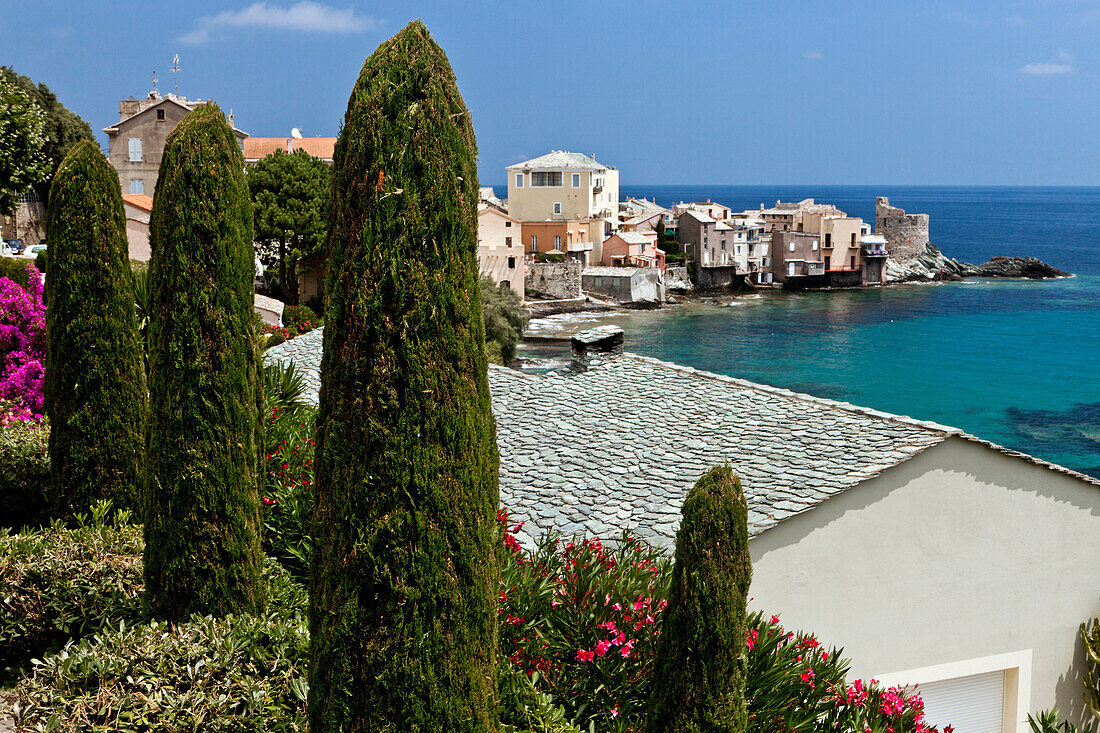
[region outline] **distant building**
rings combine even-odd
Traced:
[[[663,224],[667,236],[671,239],[675,238],[676,228],[676,219],[671,211],[645,199],[629,198],[619,204],[619,215],[620,223],[619,228],[623,231],[656,232],[659,221]]]
[[[620,231],[611,235],[603,243],[601,265],[608,266],[654,267],[662,271],[665,267],[665,253],[657,247],[657,236],[655,232]]]
[[[654,267],[601,267],[587,267],[581,274],[581,286],[583,291],[608,297],[623,303],[659,303],[665,301],[664,282],[661,271]]]
[[[772,271],[775,282],[780,282],[791,288],[814,287],[822,287],[826,285],[825,274],[826,270],[824,253],[821,246],[821,235],[803,232],[773,231],[771,243]]]
[[[122,194],[126,219],[126,228],[128,243],[129,259],[148,263],[151,258],[151,249],[149,239],[149,223],[154,201],[151,196],[146,194]]]
[[[579,261],[585,266],[591,263],[598,263],[602,254],[602,239],[598,244],[599,234],[604,224],[603,219],[576,219],[565,221],[521,221],[524,252],[531,256],[548,253],[560,253]]]
[[[204,103],[202,100],[190,100],[171,94],[164,96],[153,90],[144,100],[130,98],[119,102],[120,121],[104,129],[109,141],[109,161],[118,173],[123,194],[142,194],[153,196],[155,189],[166,137],[191,110]],[[246,132],[233,128],[239,145],[249,136]],[[233,115],[229,114],[228,123],[233,126]]]
[[[535,221],[602,220],[602,227],[591,233],[593,243],[599,243],[618,226],[619,172],[613,167],[599,163],[594,157],[565,151],[553,151],[546,155],[507,167],[508,183],[508,213],[517,220],[524,222]]]
[[[250,137],[244,140],[242,147],[246,165],[251,165],[277,151],[281,151],[289,153],[301,150],[330,164],[333,162],[334,150],[337,138],[333,137],[292,138],[266,138]]]
[[[483,202],[478,204],[478,215],[477,254],[480,274],[489,277],[497,284],[512,289],[523,301],[524,295],[525,265],[521,240],[521,230],[520,223],[496,206]]]

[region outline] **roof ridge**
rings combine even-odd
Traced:
[[[682,373],[698,375],[702,377],[735,384],[744,388],[782,397],[792,398],[843,411],[946,434],[965,437],[969,436],[961,429],[929,421],[918,420],[909,416],[895,414],[856,405],[852,403],[829,399],[774,386],[703,370],[629,352],[623,352],[622,357],[646,363],[656,364]]]

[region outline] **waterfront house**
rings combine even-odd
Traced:
[[[613,167],[602,164],[592,156],[564,151],[553,151],[548,154],[507,167],[509,214],[520,221],[600,220],[602,224],[591,232],[592,241],[598,244],[618,226],[619,172]]]
[[[600,219],[574,219],[550,221],[520,221],[524,251],[531,256],[547,253],[558,253],[580,262],[582,267],[594,262],[599,262],[602,240],[598,244],[599,232],[603,229],[604,221]]]
[[[812,630],[823,644],[844,646],[854,677],[920,684],[930,724],[953,723],[963,730],[1027,733],[1027,713],[1056,706],[1073,721],[1084,723],[1080,678],[1086,666],[1077,625],[1100,614],[1100,481],[990,443],[956,429],[626,354],[568,376],[538,376],[490,366],[489,377],[500,457],[500,500],[514,521],[525,523],[517,536],[528,546],[547,528],[613,539],[623,530],[668,549],[674,544],[683,498],[697,478],[712,467],[727,461],[744,482],[753,566],[752,607],[779,614],[787,627]],[[306,383],[305,399],[317,402],[322,336],[320,328],[267,351],[264,358],[294,363]],[[553,450],[546,450],[548,425],[554,434]]]
[[[657,247],[657,233],[651,230],[647,232],[629,231],[621,231],[613,234],[603,242],[601,264],[605,266],[617,266],[630,265],[638,267],[656,267],[663,272],[665,265],[665,253]]]
[[[825,276],[826,270],[824,253],[821,247],[821,235],[802,232],[774,230],[771,235],[771,250],[772,274],[775,282],[784,283],[785,287],[796,289],[808,287],[823,287],[827,284]]]
[[[155,188],[166,137],[191,110],[204,103],[203,100],[189,100],[173,94],[162,96],[155,89],[144,99],[138,100],[131,97],[119,103],[120,121],[102,130],[108,135],[109,161],[118,173],[123,193],[154,195]],[[239,146],[249,135],[240,130],[233,128]],[[226,120],[233,127],[233,117],[230,113]]]
[[[522,245],[521,224],[498,207],[481,201],[478,205],[477,255],[480,275],[490,277],[496,284],[512,289],[523,301],[524,291],[525,266]]]
[[[662,303],[665,298],[663,276],[661,270],[655,267],[598,266],[585,268],[581,274],[581,287],[583,292],[595,294],[623,303]]]

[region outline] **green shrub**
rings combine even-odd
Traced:
[[[682,507],[683,516],[676,538],[675,562],[660,642],[657,665],[647,719],[647,730],[654,732],[744,731],[746,727],[745,678],[746,671],[745,612],[752,570],[748,547],[747,506],[740,483],[728,465],[712,469],[691,488]]]
[[[1041,711],[1034,716],[1028,713],[1028,722],[1033,733],[1096,733],[1098,729],[1096,721],[1089,721],[1080,729],[1073,723],[1065,720],[1059,721],[1060,716],[1057,706],[1045,711]]]
[[[0,421],[0,526],[16,529],[26,526],[36,526],[49,522],[49,483],[50,471],[48,447],[49,437],[49,426],[46,420],[40,422],[13,420],[6,423]]]
[[[140,619],[142,583],[141,558],[141,528],[126,524],[128,512],[108,519],[109,504],[103,502],[91,508],[95,513],[90,523],[81,513],[84,526],[66,530],[59,522],[37,532],[14,535],[0,532],[0,681],[10,678],[32,658],[57,649],[67,641],[124,621],[130,623]]]
[[[313,483],[313,468],[316,410],[308,406],[292,411],[272,410],[266,423],[266,468],[265,491],[262,500],[264,507],[264,551],[279,562],[298,580],[307,583],[312,542],[310,535],[314,504]]]
[[[317,520],[311,584],[310,732],[345,730],[474,732],[497,730],[496,629],[498,459],[488,386],[476,256],[478,182],[473,126],[444,53],[418,20],[384,43],[366,60],[351,96],[334,157],[329,276],[317,448]]]
[[[146,601],[154,616],[176,621],[197,613],[222,614],[262,610],[260,489],[262,378],[253,320],[254,266],[252,211],[240,147],[220,108],[207,103],[189,112],[167,137],[150,222],[151,258],[148,283],[153,329],[149,383],[148,476],[144,560]]]
[[[285,327],[289,328],[293,327],[300,335],[324,325],[322,319],[309,307],[305,305],[288,305],[284,308],[282,319]]]
[[[51,494],[60,514],[86,510],[95,500],[110,499],[116,508],[137,508],[145,479],[145,452],[146,388],[144,352],[136,316],[133,277],[129,264],[125,214],[117,174],[94,142],[80,141],[70,151],[59,168],[51,189],[47,225],[51,256],[45,284],[47,335],[47,358],[44,383],[45,405],[50,421]]]
[[[35,663],[32,671],[15,689],[17,725],[54,731],[204,731],[225,732],[266,731],[282,733],[305,730],[306,671],[308,640],[305,591],[274,564],[266,566],[270,602],[264,615],[231,615],[221,618],[194,616],[178,624],[159,622],[135,625],[118,622]]]
[[[15,282],[26,289],[31,276],[37,277],[41,277],[40,271],[28,260],[23,258],[9,257],[0,257],[0,277],[5,277]]]
[[[557,263],[564,262],[566,258],[566,254],[559,252],[544,252],[536,254],[536,261],[542,263]]]
[[[294,412],[308,405],[303,398],[305,383],[303,377],[296,369],[293,363],[277,361],[263,366],[265,414],[270,415],[273,410],[283,413]]]
[[[481,278],[480,283],[482,313],[485,329],[486,352],[498,359],[489,358],[491,362],[507,365],[514,361],[516,349],[528,321],[528,317],[522,305],[519,295],[510,288],[497,285],[492,279],[486,276]]]
[[[45,249],[38,252],[35,258],[34,264],[40,273],[46,273],[47,269],[48,255],[48,250]]]

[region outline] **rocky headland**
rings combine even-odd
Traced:
[[[885,273],[887,281],[893,283],[939,281],[955,281],[970,277],[1045,279],[1071,276],[1066,272],[1062,271],[1036,258],[998,256],[978,265],[962,262],[946,256],[933,244],[925,243],[924,250],[902,262],[891,258],[887,260]]]

